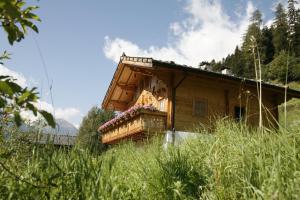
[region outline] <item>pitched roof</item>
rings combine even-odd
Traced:
[[[138,68],[143,68],[156,69],[160,68],[160,69],[164,68],[177,70],[191,73],[204,75],[219,78],[225,80],[229,80],[237,82],[243,82],[246,84],[256,86],[257,82],[256,80],[252,79],[245,78],[227,74],[223,74],[220,72],[210,71],[185,65],[176,64],[174,61],[166,61],[156,60],[152,58],[148,57],[134,57],[126,56],[124,53],[120,58],[120,60],[116,70],[110,84],[102,103],[102,107],[105,108],[107,104],[111,94],[115,87],[118,80],[117,80],[120,76],[125,65],[129,65]],[[285,92],[285,87],[280,85],[274,84],[272,83],[262,82],[262,87],[267,89],[271,89],[281,93]],[[300,98],[300,91],[288,88],[287,91],[290,97]]]

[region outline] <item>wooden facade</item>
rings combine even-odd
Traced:
[[[155,60],[151,58],[131,57],[123,55],[121,58],[115,73],[102,104],[102,108],[118,111],[124,111],[136,105],[151,105],[156,108],[157,112],[148,112],[142,113],[137,117],[122,123],[118,126],[111,126],[111,129],[102,131],[104,135],[102,141],[105,143],[114,143],[128,137],[132,137],[149,131],[156,132],[165,129],[173,129],[183,131],[190,131],[200,124],[207,126],[213,125],[216,119],[225,117],[234,118],[238,120],[244,120],[249,126],[257,126],[259,113],[257,89],[257,84],[254,80],[240,78],[234,76],[175,64],[174,62],[166,62]],[[263,120],[264,126],[271,127],[275,127],[278,120],[278,107],[284,100],[284,88],[276,85],[264,83],[262,84],[263,114]],[[295,90],[288,89],[287,98],[300,98],[300,92]],[[159,118],[160,123],[148,127],[144,125],[148,122],[157,121],[157,115],[153,113],[160,113]]]
[[[102,138],[102,142],[108,144],[113,144],[121,140],[121,139],[130,138],[134,140],[136,140],[150,136],[149,134],[153,134],[162,132],[166,129],[165,120],[166,113],[162,112],[152,112],[140,111],[139,114],[131,118],[125,120],[119,123],[114,126],[110,127],[106,130],[105,129],[105,133]]]

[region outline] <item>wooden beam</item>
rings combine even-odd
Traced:
[[[131,71],[135,72],[137,74],[141,74],[147,76],[153,76],[154,75],[151,71],[140,68],[139,68],[132,66],[127,66],[129,67]]]
[[[132,92],[136,91],[137,87],[135,84],[130,84],[122,83],[118,83],[117,86],[121,88],[123,90],[128,91],[132,91]]]
[[[118,109],[122,110],[126,109],[128,102],[121,101],[115,100],[110,100],[109,103],[110,104],[116,109]]]
[[[123,60],[122,63],[125,64],[129,65],[133,65],[146,68],[151,68],[152,66],[152,61],[150,62],[142,62],[142,60],[133,61],[127,60]]]

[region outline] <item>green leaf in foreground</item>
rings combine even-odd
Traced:
[[[42,110],[37,111],[43,116],[49,125],[53,128],[55,128],[56,124],[54,117],[49,112]]]

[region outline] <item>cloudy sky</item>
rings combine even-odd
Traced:
[[[175,0],[164,0],[160,1],[146,0],[90,0],[86,1],[78,0],[43,0],[37,1],[29,0],[29,4],[34,4],[41,7],[36,13],[41,17],[42,22],[37,24],[41,32],[37,34],[30,32],[25,40],[12,46],[8,44],[5,33],[0,32],[0,51],[8,50],[12,55],[12,59],[0,66],[0,74],[9,74],[16,77],[21,85],[30,87],[37,86],[40,96],[39,106],[50,111],[55,111],[56,118],[64,118],[78,127],[82,118],[93,105],[100,105],[113,75],[118,60],[122,52],[132,56],[145,56],[165,60],[172,60],[179,63],[195,66],[201,61],[215,59],[220,59],[233,51],[236,45],[240,44],[242,36],[248,24],[249,16],[254,9],[258,8],[263,12],[264,23],[269,24],[273,14],[273,9],[278,0]],[[52,87],[53,105],[50,96],[49,87]],[[48,74],[49,80],[46,75],[45,68]]]

